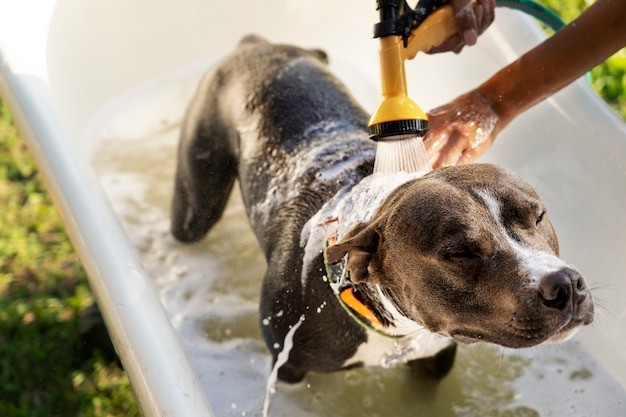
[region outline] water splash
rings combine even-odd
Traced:
[[[382,140],[377,143],[377,152],[374,167],[374,173],[378,173],[393,174],[398,172],[426,174],[432,170],[428,155],[421,137],[413,135],[400,135],[391,140]]]
[[[305,320],[305,316],[301,315],[297,323],[293,325],[286,335],[284,341],[282,350],[279,354],[267,381],[265,397],[263,405],[263,417],[267,417],[269,412],[270,396],[275,393],[275,386],[277,381],[278,369],[288,361],[290,352],[293,347],[293,336],[297,330]]]
[[[393,350],[384,354],[380,359],[380,366],[384,368],[389,368],[398,364],[406,363],[408,360],[412,359],[414,355],[421,356],[421,352],[425,349],[422,343],[415,338],[409,337],[401,341],[394,341]]]

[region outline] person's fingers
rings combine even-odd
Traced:
[[[460,147],[445,147],[440,153],[435,161],[432,165],[433,169],[441,167],[449,166],[453,166],[467,164],[473,162],[480,154],[473,150]]]
[[[457,159],[456,164],[461,165],[470,163],[474,162],[477,158],[483,154],[486,149],[486,146],[481,146],[477,147],[469,147],[463,150]]]
[[[433,168],[456,165],[464,150],[465,146],[462,142],[458,131],[452,130],[445,138],[445,142],[443,141],[441,148],[438,152],[435,162],[433,164]]]
[[[423,140],[424,145],[426,152],[430,155],[438,155],[440,150],[443,146],[445,142],[444,138],[440,135],[441,136],[436,136],[430,132],[426,134]]]
[[[429,160],[433,169],[440,167],[442,162],[441,160],[442,158],[441,150],[445,145],[448,137],[444,134],[435,134],[431,131],[426,134],[423,140],[424,146],[429,158]]]
[[[431,164],[433,168],[466,164],[472,162],[480,156],[489,146],[490,142],[486,141],[481,141],[477,144],[470,141],[467,133],[464,134],[460,131],[456,129],[449,129],[438,135],[435,135],[430,133],[425,137],[424,142],[425,147],[430,157]]]
[[[477,29],[479,35],[483,33],[493,22],[495,18],[495,12],[496,4],[495,0],[478,0],[477,6],[480,6],[480,17],[476,11]]]
[[[483,6],[482,3],[478,2],[479,3],[476,3],[473,10],[477,27],[477,31],[480,33],[479,29],[480,29],[482,21],[483,21],[485,11]]]
[[[463,42],[461,42],[456,48],[452,49],[453,52],[457,54],[461,52],[465,46],[465,43]]]
[[[476,43],[478,35],[478,26],[473,4],[473,0],[452,0],[451,3],[453,7],[455,21],[459,29],[459,32],[466,45],[473,45]]]
[[[443,43],[427,51],[428,54],[432,54],[450,51],[458,53],[467,45],[476,45],[478,36],[484,32],[491,24],[494,20],[495,14],[496,0],[451,0],[455,22],[458,29],[458,33],[448,39]]]
[[[450,132],[452,132],[450,114],[451,114],[450,105],[448,104],[430,110],[427,114],[429,129],[424,138],[423,141],[425,148],[429,155],[434,155],[439,153],[449,139]]]
[[[452,166],[457,165],[458,158],[459,156],[450,152],[441,152],[438,156],[434,163],[432,163],[432,168],[435,169],[443,167]]]
[[[455,34],[439,45],[430,49],[425,53],[432,54],[444,52],[453,51],[457,53],[466,45],[459,36],[460,35]]]

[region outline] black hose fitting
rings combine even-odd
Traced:
[[[379,12],[380,22],[374,25],[374,38],[379,38],[392,35],[398,36],[402,36],[405,48],[412,31],[416,28],[434,11],[443,5],[449,2],[449,0],[420,0],[413,10],[405,0],[377,0],[377,9]]]

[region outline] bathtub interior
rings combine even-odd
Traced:
[[[115,213],[148,272],[216,415],[257,415],[265,399],[271,361],[260,337],[257,314],[258,292],[266,264],[249,229],[239,197],[235,191],[223,219],[204,241],[194,245],[180,245],[168,233],[169,212],[178,132],[183,114],[200,76],[247,33],[258,33],[273,41],[326,49],[332,68],[369,112],[379,103],[377,43],[370,38],[376,11],[356,0],[298,2],[294,0],[246,1],[228,5],[215,2],[179,1],[89,2],[71,0],[49,3],[43,61],[38,77],[70,135],[65,144],[93,166]],[[581,80],[516,119],[481,160],[495,162],[519,173],[536,188],[546,203],[560,238],[562,256],[582,270],[592,287],[599,307],[594,325],[581,330],[573,342],[515,351],[484,345],[462,346],[453,373],[439,382],[409,374],[403,367],[357,370],[329,375],[311,375],[298,387],[277,386],[270,398],[270,415],[390,415],[460,416],[471,415],[626,415],[626,282],[624,278],[626,237],[626,128]],[[425,110],[443,103],[477,84],[541,40],[543,34],[534,21],[516,12],[498,9],[497,23],[481,38],[480,44],[457,55],[419,56],[407,65],[409,93]]]

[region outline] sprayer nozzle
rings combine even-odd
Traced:
[[[399,120],[382,122],[370,125],[369,127],[370,139],[376,141],[395,140],[399,138],[405,137],[405,135],[412,135],[420,137],[424,136],[428,130],[428,121],[423,119],[411,119],[409,120]]]

